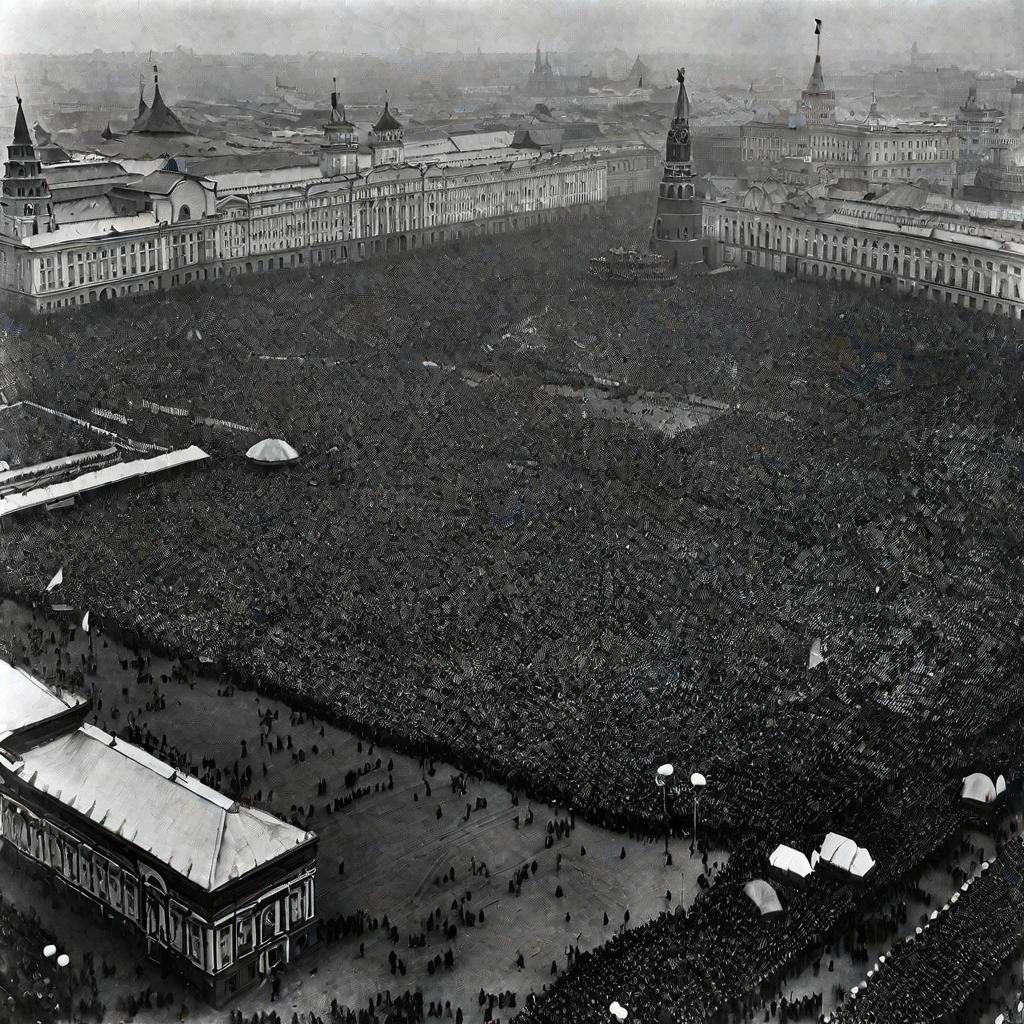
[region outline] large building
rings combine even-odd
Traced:
[[[301,164],[248,171],[193,171],[190,161],[170,159],[150,174],[130,174],[108,161],[102,174],[72,163],[57,167],[65,201],[54,206],[45,169],[37,158],[20,105],[0,199],[0,296],[42,312],[234,275],[363,258],[452,241],[464,236],[507,232],[584,213],[613,195],[652,189],[656,178],[655,154],[645,144],[583,140],[554,149],[518,146],[500,137],[487,150],[408,156],[402,127],[388,104],[370,132],[368,166],[359,161],[357,135],[334,94],[317,165]],[[142,133],[174,125],[161,113],[166,108],[155,91],[153,104],[139,115],[135,130]]]
[[[974,186],[966,190],[968,197],[982,201],[1016,207],[1024,207],[1024,81],[1018,80],[1011,91],[1009,107],[999,131],[993,140],[986,160],[978,166]]]
[[[133,933],[154,961],[182,973],[207,1001],[218,1006],[289,963],[315,939],[316,913],[314,884],[317,837],[219,793],[136,746],[86,723],[92,703],[74,692],[52,689],[22,670],[0,660],[0,824],[5,850],[48,876],[54,889]]]
[[[666,258],[673,269],[687,269],[697,271],[705,268],[702,235],[702,220],[701,201],[697,197],[691,155],[690,130],[690,104],[685,85],[685,69],[678,69],[677,76],[679,87],[671,123],[667,135],[663,177],[660,185],[650,244],[651,250]]]
[[[961,141],[957,127],[936,122],[887,121],[878,114],[876,103],[864,122],[837,121],[835,92],[826,85],[821,57],[819,34],[817,52],[808,83],[795,110],[774,120],[754,120],[731,130],[723,129],[719,139],[710,128],[701,129],[702,141],[698,151],[697,173],[727,176],[751,182],[780,174],[785,161],[799,161],[813,166],[815,179],[835,181],[847,180],[879,185],[926,180],[949,193],[956,183]],[[733,138],[733,132],[739,132],[738,147]]]
[[[1020,319],[1024,310],[1024,230],[1017,210],[942,198],[914,185],[897,185],[880,193],[833,188],[792,189],[773,181],[753,185],[737,198],[723,202],[706,202],[703,207],[703,231],[707,239],[709,262],[714,266],[754,266],[802,278],[883,288],[897,295],[917,295],[939,302]]]

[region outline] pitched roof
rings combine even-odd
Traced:
[[[394,117],[391,113],[389,107],[389,102],[386,100],[384,109],[377,121],[371,129],[375,132],[398,130],[403,127]]]
[[[22,753],[18,774],[27,784],[83,814],[100,827],[153,856],[206,891],[213,891],[314,838],[314,833],[302,831],[262,811],[241,805],[190,776],[181,774],[144,750],[86,724],[78,729]]]

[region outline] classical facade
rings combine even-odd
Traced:
[[[667,137],[663,175],[660,186],[650,244],[650,249],[667,259],[671,269],[699,270],[705,267],[702,238],[701,202],[696,196],[692,162],[689,124],[690,116],[690,104],[685,85],[685,69],[679,69],[677,73],[679,88]]]
[[[60,892],[130,932],[153,960],[184,975],[207,1001],[218,1006],[289,963],[315,940],[316,914],[314,883],[317,837],[219,793],[132,744],[85,723],[92,704],[76,693],[51,689],[22,670],[0,660],[0,824],[6,853],[48,875],[54,892]]]
[[[884,288],[897,295],[918,295],[940,302],[1020,319],[1024,310],[1024,229],[1013,211],[937,198],[907,185],[875,198],[850,199],[847,192],[833,199],[789,190],[775,183],[754,184],[737,200],[703,204],[703,230],[709,241],[709,259],[714,266],[754,266],[798,277]]]
[[[47,210],[47,183],[21,115],[10,151],[0,211],[0,296],[41,312],[237,274],[363,258],[457,240],[465,236],[513,231],[549,221],[581,216],[613,195],[649,189],[655,172],[653,151],[642,144],[582,145],[556,153],[504,148],[497,159],[482,151],[477,162],[439,156],[414,165],[406,160],[403,128],[387,105],[370,133],[371,167],[358,169],[356,135],[334,93],[318,166],[209,177],[187,173],[172,160],[162,169],[140,178],[102,181],[104,217],[63,221]],[[156,98],[141,116],[149,125],[158,106]]]
[[[698,173],[710,173],[752,181],[782,175],[785,161],[800,161],[812,166],[814,179],[849,180],[879,185],[926,180],[948,192],[956,182],[961,146],[960,130],[954,125],[927,122],[890,124],[878,115],[875,103],[865,122],[837,121],[834,91],[826,87],[818,37],[818,51],[807,86],[803,91],[795,111],[776,120],[755,120],[733,129],[701,129],[702,139],[698,153]],[[785,172],[791,179],[794,172],[791,166]]]

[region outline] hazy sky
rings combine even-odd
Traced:
[[[300,53],[316,50],[386,52],[403,44],[429,50],[531,51],[536,42],[553,51],[622,48],[628,51],[743,52],[778,50],[791,53],[806,45],[816,15],[825,21],[825,51],[852,53],[904,51],[915,38],[923,50],[1005,53],[1024,65],[1024,0],[749,0],[229,0],[0,0],[0,50],[5,53],[169,50],[178,45],[203,53],[233,52]]]

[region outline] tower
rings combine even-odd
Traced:
[[[685,69],[678,69],[677,74],[679,89],[667,138],[663,176],[660,187],[650,245],[651,249],[667,258],[675,268],[703,269],[702,206],[695,193],[689,126],[690,105],[685,86]]]
[[[33,145],[22,106],[22,97],[17,95],[17,111],[12,143],[8,147],[8,158],[4,166],[4,174],[0,196],[0,234],[21,238],[55,230],[56,224],[53,212],[51,194]]]
[[[391,164],[400,164],[404,162],[404,129],[389,111],[389,101],[386,100],[384,110],[371,129],[371,141],[372,163],[374,167]]]
[[[805,116],[807,125],[836,124],[834,91],[825,88],[820,52],[821,21],[816,19],[815,34],[817,38],[817,50],[815,60],[807,87],[801,94],[801,109]]]
[[[152,104],[147,110],[140,94],[140,112],[129,132],[136,133],[159,134],[189,134],[188,130],[184,127],[173,111],[165,105],[159,89],[158,74],[158,68],[154,64],[154,92]]]
[[[339,109],[336,77],[333,78],[334,90],[331,95],[331,111],[328,122],[324,126],[325,139],[320,148],[320,168],[323,175],[327,177],[357,173],[358,137],[356,126],[348,121],[343,104]]]
[[[536,49],[534,73],[536,74],[540,74],[542,70],[541,51],[539,40]]]
[[[1010,136],[1019,136],[1024,130],[1024,80],[1018,79],[1011,90],[1009,107],[1004,123],[1004,132]]]

